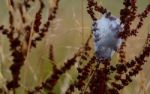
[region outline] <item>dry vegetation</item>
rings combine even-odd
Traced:
[[[144,32],[145,29],[140,29],[147,25],[147,23],[143,21],[147,18],[150,11],[150,3],[146,5],[144,9],[140,12],[138,11],[137,0],[123,0],[122,4],[123,8],[119,10],[121,23],[124,24],[124,30],[120,33],[119,37],[125,40],[118,52],[111,61],[107,60],[98,60],[95,56],[93,52],[92,41],[92,34],[90,28],[85,24],[89,23],[91,27],[92,22],[98,19],[98,15],[106,13],[111,14],[108,9],[103,7],[100,3],[95,0],[83,0],[79,1],[81,9],[81,20],[79,20],[78,16],[72,8],[73,15],[72,13],[73,19],[70,18],[71,22],[67,24],[67,29],[64,29],[65,25],[64,22],[69,22],[66,20],[62,22],[63,19],[58,17],[64,12],[62,8],[63,4],[60,0],[4,0],[7,6],[7,10],[5,21],[0,22],[0,40],[1,38],[0,47],[0,94],[149,94],[149,88],[150,84],[149,77],[146,72],[149,72],[148,58],[150,54],[150,35],[149,30]],[[136,49],[136,46],[127,46],[132,43],[132,45],[137,42],[143,46],[140,47],[140,51],[135,52],[134,56],[130,56],[132,51],[129,50]],[[135,88],[137,88],[135,92],[129,88],[131,83],[133,86],[133,82]],[[86,11],[90,20],[84,20],[85,15]],[[75,24],[75,28],[70,28],[70,23],[71,25],[73,21]],[[66,12],[65,17],[69,18],[70,13]],[[140,35],[142,37],[143,41],[138,41]],[[143,68],[144,64],[148,66]],[[143,34],[139,31],[143,30]],[[71,6],[68,4],[69,8]],[[146,78],[148,82],[145,81]]]

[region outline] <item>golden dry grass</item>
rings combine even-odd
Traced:
[[[86,9],[86,0],[61,0],[58,12],[57,17],[53,22],[52,26],[43,41],[42,41],[38,44],[37,48],[31,50],[27,59],[28,64],[27,62],[21,70],[21,82],[22,87],[17,90],[17,94],[26,94],[26,89],[29,89],[34,87],[34,86],[39,84],[48,77],[51,73],[51,65],[47,62],[49,62],[48,58],[48,48],[50,44],[54,44],[54,48],[57,65],[61,66],[66,59],[73,55],[73,53],[77,51],[78,48],[82,46],[82,44],[86,39],[91,31],[91,27],[92,21],[89,15],[87,14]],[[140,74],[135,77],[133,82],[127,87],[121,91],[121,94],[150,94],[150,81],[149,70],[150,66],[149,62],[144,65],[144,71],[140,72]],[[9,45],[8,41],[6,37],[2,35],[0,35],[0,86],[5,88],[3,84],[5,83],[6,79],[9,80],[11,79],[11,75],[9,70],[9,66],[13,63],[11,61],[12,57],[10,56]],[[147,33],[150,29],[149,27],[150,25],[150,17],[148,17],[144,23],[145,23],[144,27],[140,30],[140,34],[139,32],[138,37],[130,38],[127,42],[126,55],[129,60],[133,58],[136,54],[140,53],[145,41]],[[63,91],[67,85],[68,84],[73,81],[76,75],[75,66],[73,69],[66,74],[62,76],[57,85],[54,91],[58,93],[56,94],[64,94]],[[119,11],[122,6],[122,4],[121,0],[115,0],[111,3],[110,0],[99,0],[100,3],[114,14],[114,15],[119,16]],[[8,0],[1,0],[0,7],[0,24],[8,24],[8,15],[7,6],[8,8],[6,1]],[[139,12],[143,10],[148,3],[150,3],[150,1],[148,0],[138,0]],[[53,0],[49,0],[47,4],[50,4],[47,6],[53,6]],[[35,13],[33,13],[35,11],[37,6],[35,4],[35,6],[31,11],[31,15]],[[43,15],[46,19],[47,10],[45,8],[45,11]],[[116,60],[117,56],[114,56],[114,61]],[[32,17],[32,15],[30,19],[30,15],[29,18],[30,20]],[[42,20],[45,21],[45,19]],[[19,24],[18,27],[19,29]],[[91,44],[92,46],[92,41]]]

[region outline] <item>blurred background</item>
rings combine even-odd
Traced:
[[[26,94],[26,90],[31,89],[35,86],[40,84],[44,80],[52,74],[50,62],[48,58],[48,49],[50,44],[53,44],[54,48],[55,61],[59,67],[63,65],[63,62],[73,55],[85,42],[91,31],[91,27],[92,21],[89,14],[87,12],[87,0],[60,0],[59,7],[56,18],[52,23],[51,27],[45,37],[42,41],[38,43],[37,47],[32,49],[29,55],[27,62],[21,70],[21,87],[17,90],[17,94]],[[123,89],[120,94],[150,94],[150,76],[149,72],[150,66],[150,62],[147,62],[143,67],[144,70],[136,76],[131,84]],[[11,80],[11,74],[9,68],[12,63],[11,51],[9,51],[9,43],[5,35],[0,34],[0,87],[4,87],[6,80]],[[150,31],[150,15],[144,20],[144,25],[141,29],[137,37],[130,37],[127,41],[127,46],[125,50],[126,52],[127,60],[131,60],[142,51],[148,31]],[[69,84],[73,82],[77,74],[76,65],[64,75],[59,80],[54,90],[58,94],[65,94],[64,92],[67,88]],[[115,16],[119,17],[120,13],[120,9],[123,8],[122,0],[96,0],[108,10]],[[8,4],[7,0],[1,0],[0,5],[0,25],[3,24],[8,26]],[[43,23],[45,21],[48,15],[48,8],[53,6],[55,0],[44,0],[46,7],[42,15],[43,19]],[[138,12],[142,12],[150,2],[150,0],[137,0]],[[35,14],[34,14],[39,6],[38,4],[32,4],[33,6],[29,12],[29,18],[32,20],[34,18]],[[112,63],[116,63],[118,59],[118,54],[115,54],[113,58]],[[138,20],[137,18],[134,22],[133,29],[136,24]],[[97,13],[97,18],[101,18],[101,14]],[[16,27],[18,24],[18,28],[21,28],[19,23],[16,23]],[[22,2],[19,0],[15,0],[15,2]],[[93,43],[91,39],[91,45],[93,48]],[[19,20],[18,18],[14,20]]]

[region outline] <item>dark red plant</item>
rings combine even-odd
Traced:
[[[83,46],[79,48],[77,52],[76,52],[66,61],[65,61],[61,67],[58,67],[55,56],[55,46],[52,44],[49,45],[49,52],[48,56],[49,61],[48,63],[52,65],[52,71],[51,69],[52,74],[50,75],[38,85],[31,89],[24,90],[29,94],[43,94],[43,91],[49,94],[55,94],[54,88],[57,84],[59,79],[77,63],[79,65],[77,69],[78,72],[77,77],[74,82],[71,83],[66,91],[66,94],[75,94],[77,91],[81,94],[119,94],[122,89],[127,86],[133,81],[132,77],[137,75],[141,71],[143,70],[142,66],[147,62],[146,58],[150,56],[150,32],[147,36],[147,39],[145,45],[142,49],[142,51],[131,60],[126,60],[126,55],[124,50],[126,46],[126,40],[132,36],[136,37],[141,28],[144,24],[144,20],[148,15],[150,11],[150,4],[148,4],[146,8],[140,13],[136,12],[138,8],[136,0],[124,0],[123,3],[124,7],[120,11],[120,18],[121,22],[124,26],[122,32],[120,32],[119,37],[125,40],[118,51],[120,59],[119,58],[119,63],[115,64],[111,64],[109,60],[100,60],[96,58],[94,53],[92,52],[92,48],[90,44],[90,40],[92,40],[92,36],[91,32],[89,36]],[[11,91],[13,94],[17,94],[16,93],[17,88],[22,87],[20,84],[20,71],[22,67],[26,62],[26,60],[32,48],[36,48],[38,42],[45,38],[47,32],[49,32],[49,28],[51,28],[52,22],[56,17],[58,8],[59,8],[59,4],[61,0],[54,0],[56,5],[48,10],[48,16],[47,20],[43,23],[42,22],[43,17],[42,14],[45,8],[47,7],[43,0],[25,0],[21,3],[18,3],[14,0],[9,0],[9,4],[11,8],[10,8],[8,12],[9,18],[8,17],[9,22],[8,26],[0,25],[0,32],[8,38],[9,42],[10,50],[12,58],[12,66],[11,64],[10,69],[12,76],[12,80],[7,81],[6,86],[7,90],[0,88],[0,94],[9,94]],[[91,17],[92,21],[97,21],[96,13],[106,14],[105,13],[112,14],[108,10],[101,5],[100,6],[96,0],[87,0],[87,12]],[[34,2],[35,3],[38,2],[39,6],[31,22],[28,21],[26,16],[28,12],[33,6]],[[15,20],[16,17],[14,12],[19,11],[21,20],[23,27],[19,31],[16,27]],[[133,21],[137,18],[139,21],[134,29],[132,26]],[[111,87],[107,85],[108,82],[111,86]],[[33,37],[35,33],[37,36]],[[124,78],[121,77],[124,75]]]

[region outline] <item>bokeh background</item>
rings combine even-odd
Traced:
[[[49,31],[46,36],[42,41],[38,43],[37,47],[32,49],[29,55],[27,62],[21,70],[21,80],[20,82],[22,87],[17,90],[17,94],[26,94],[26,90],[31,89],[35,86],[40,84],[44,80],[52,74],[50,62],[48,58],[48,49],[50,44],[53,44],[54,48],[55,61],[59,67],[63,65],[63,62],[73,55],[85,42],[91,31],[91,27],[92,21],[86,9],[87,5],[87,0],[60,0],[59,7],[56,18],[53,22]],[[144,70],[135,77],[133,77],[133,82],[128,86],[123,89],[120,94],[150,94],[150,76],[149,72],[150,68],[150,61],[143,66]],[[9,43],[6,36],[0,34],[0,87],[5,87],[6,80],[11,80],[11,74],[9,68],[12,63],[11,53],[9,50]],[[141,28],[139,33],[137,37],[132,37],[127,40],[127,47],[125,48],[127,60],[131,60],[142,51],[148,31],[150,32],[150,15],[145,19],[143,28]],[[63,92],[67,89],[68,85],[74,81],[77,74],[77,69],[76,71],[77,64],[72,69],[62,76],[59,80],[54,90],[58,94],[66,94]],[[120,9],[123,8],[122,0],[97,0],[100,4],[106,8],[115,16],[119,17],[120,13]],[[0,24],[8,25],[8,7],[7,0],[0,0]],[[55,0],[44,0],[46,7],[43,13],[43,22],[45,21],[48,15],[48,8],[53,6]],[[142,12],[150,2],[150,0],[137,0],[138,12]],[[29,13],[29,18],[34,20],[34,14],[39,6],[38,4],[33,4],[33,6]],[[117,63],[118,58],[118,54],[115,54],[113,58],[111,63]],[[102,15],[97,12],[97,18],[100,18]],[[138,20],[137,18],[134,22],[133,29],[136,24]],[[18,28],[22,28],[17,22]],[[17,2],[21,2],[21,0],[14,0]],[[93,48],[93,43],[91,39],[91,45]],[[15,19],[18,20],[20,19]]]

